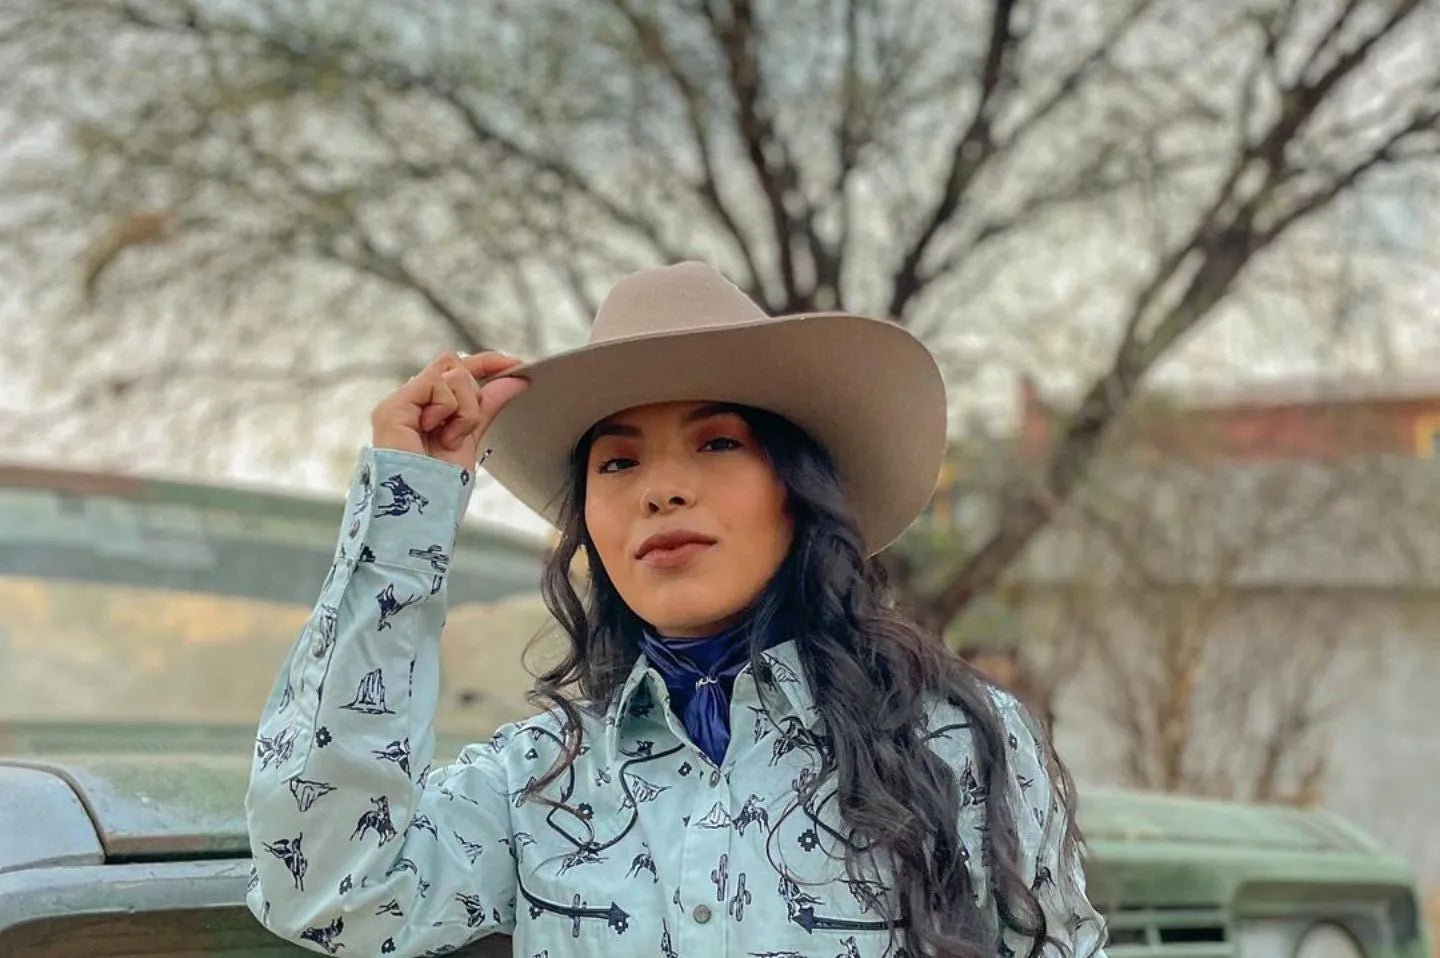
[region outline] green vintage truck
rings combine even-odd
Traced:
[[[231,956],[303,954],[262,930],[242,905],[249,869],[242,805],[255,719],[281,657],[306,618],[329,563],[341,510],[335,502],[266,492],[12,467],[0,469],[0,957]],[[1109,955],[1187,958],[1428,958],[1430,950],[1412,878],[1405,865],[1341,819],[1324,813],[1088,788],[1081,795],[1091,896],[1109,920]],[[456,546],[448,620],[437,755],[445,756],[526,709],[521,649],[544,617],[533,593],[544,542],[467,523]],[[467,950],[469,955],[508,955],[508,940],[494,938]]]

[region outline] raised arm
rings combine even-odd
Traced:
[[[508,784],[498,756],[505,732],[488,744],[467,748],[456,764],[429,773],[439,681],[439,640],[445,616],[445,579],[455,534],[474,476],[452,464],[416,454],[366,447],[357,464],[335,559],[317,604],[281,672],[261,720],[245,809],[256,870],[247,899],[252,912],[274,933],[325,954],[418,955],[513,927],[515,868],[504,843],[509,839]]]

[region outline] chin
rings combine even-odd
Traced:
[[[725,613],[701,614],[682,616],[658,616],[646,619],[660,636],[687,637],[693,634],[698,637],[713,630],[709,628],[712,623],[723,620],[729,617]]]
[[[683,601],[682,596],[675,596],[669,601],[645,603],[640,616],[662,635],[673,635],[704,629],[712,624],[732,617],[745,607],[744,601],[732,604],[694,601]]]

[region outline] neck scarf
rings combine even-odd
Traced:
[[[748,648],[745,640],[746,622],[713,636],[695,639],[664,639],[644,631],[640,643],[642,652],[664,680],[670,693],[671,707],[698,748],[717,766],[722,763],[730,738],[730,699],[735,677],[749,661]]]

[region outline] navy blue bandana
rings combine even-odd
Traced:
[[[688,639],[661,639],[646,631],[641,636],[640,647],[648,661],[664,679],[670,694],[671,707],[698,748],[717,766],[722,763],[730,738],[730,701],[735,677],[749,661],[748,644],[745,640],[746,622],[713,636]]]

